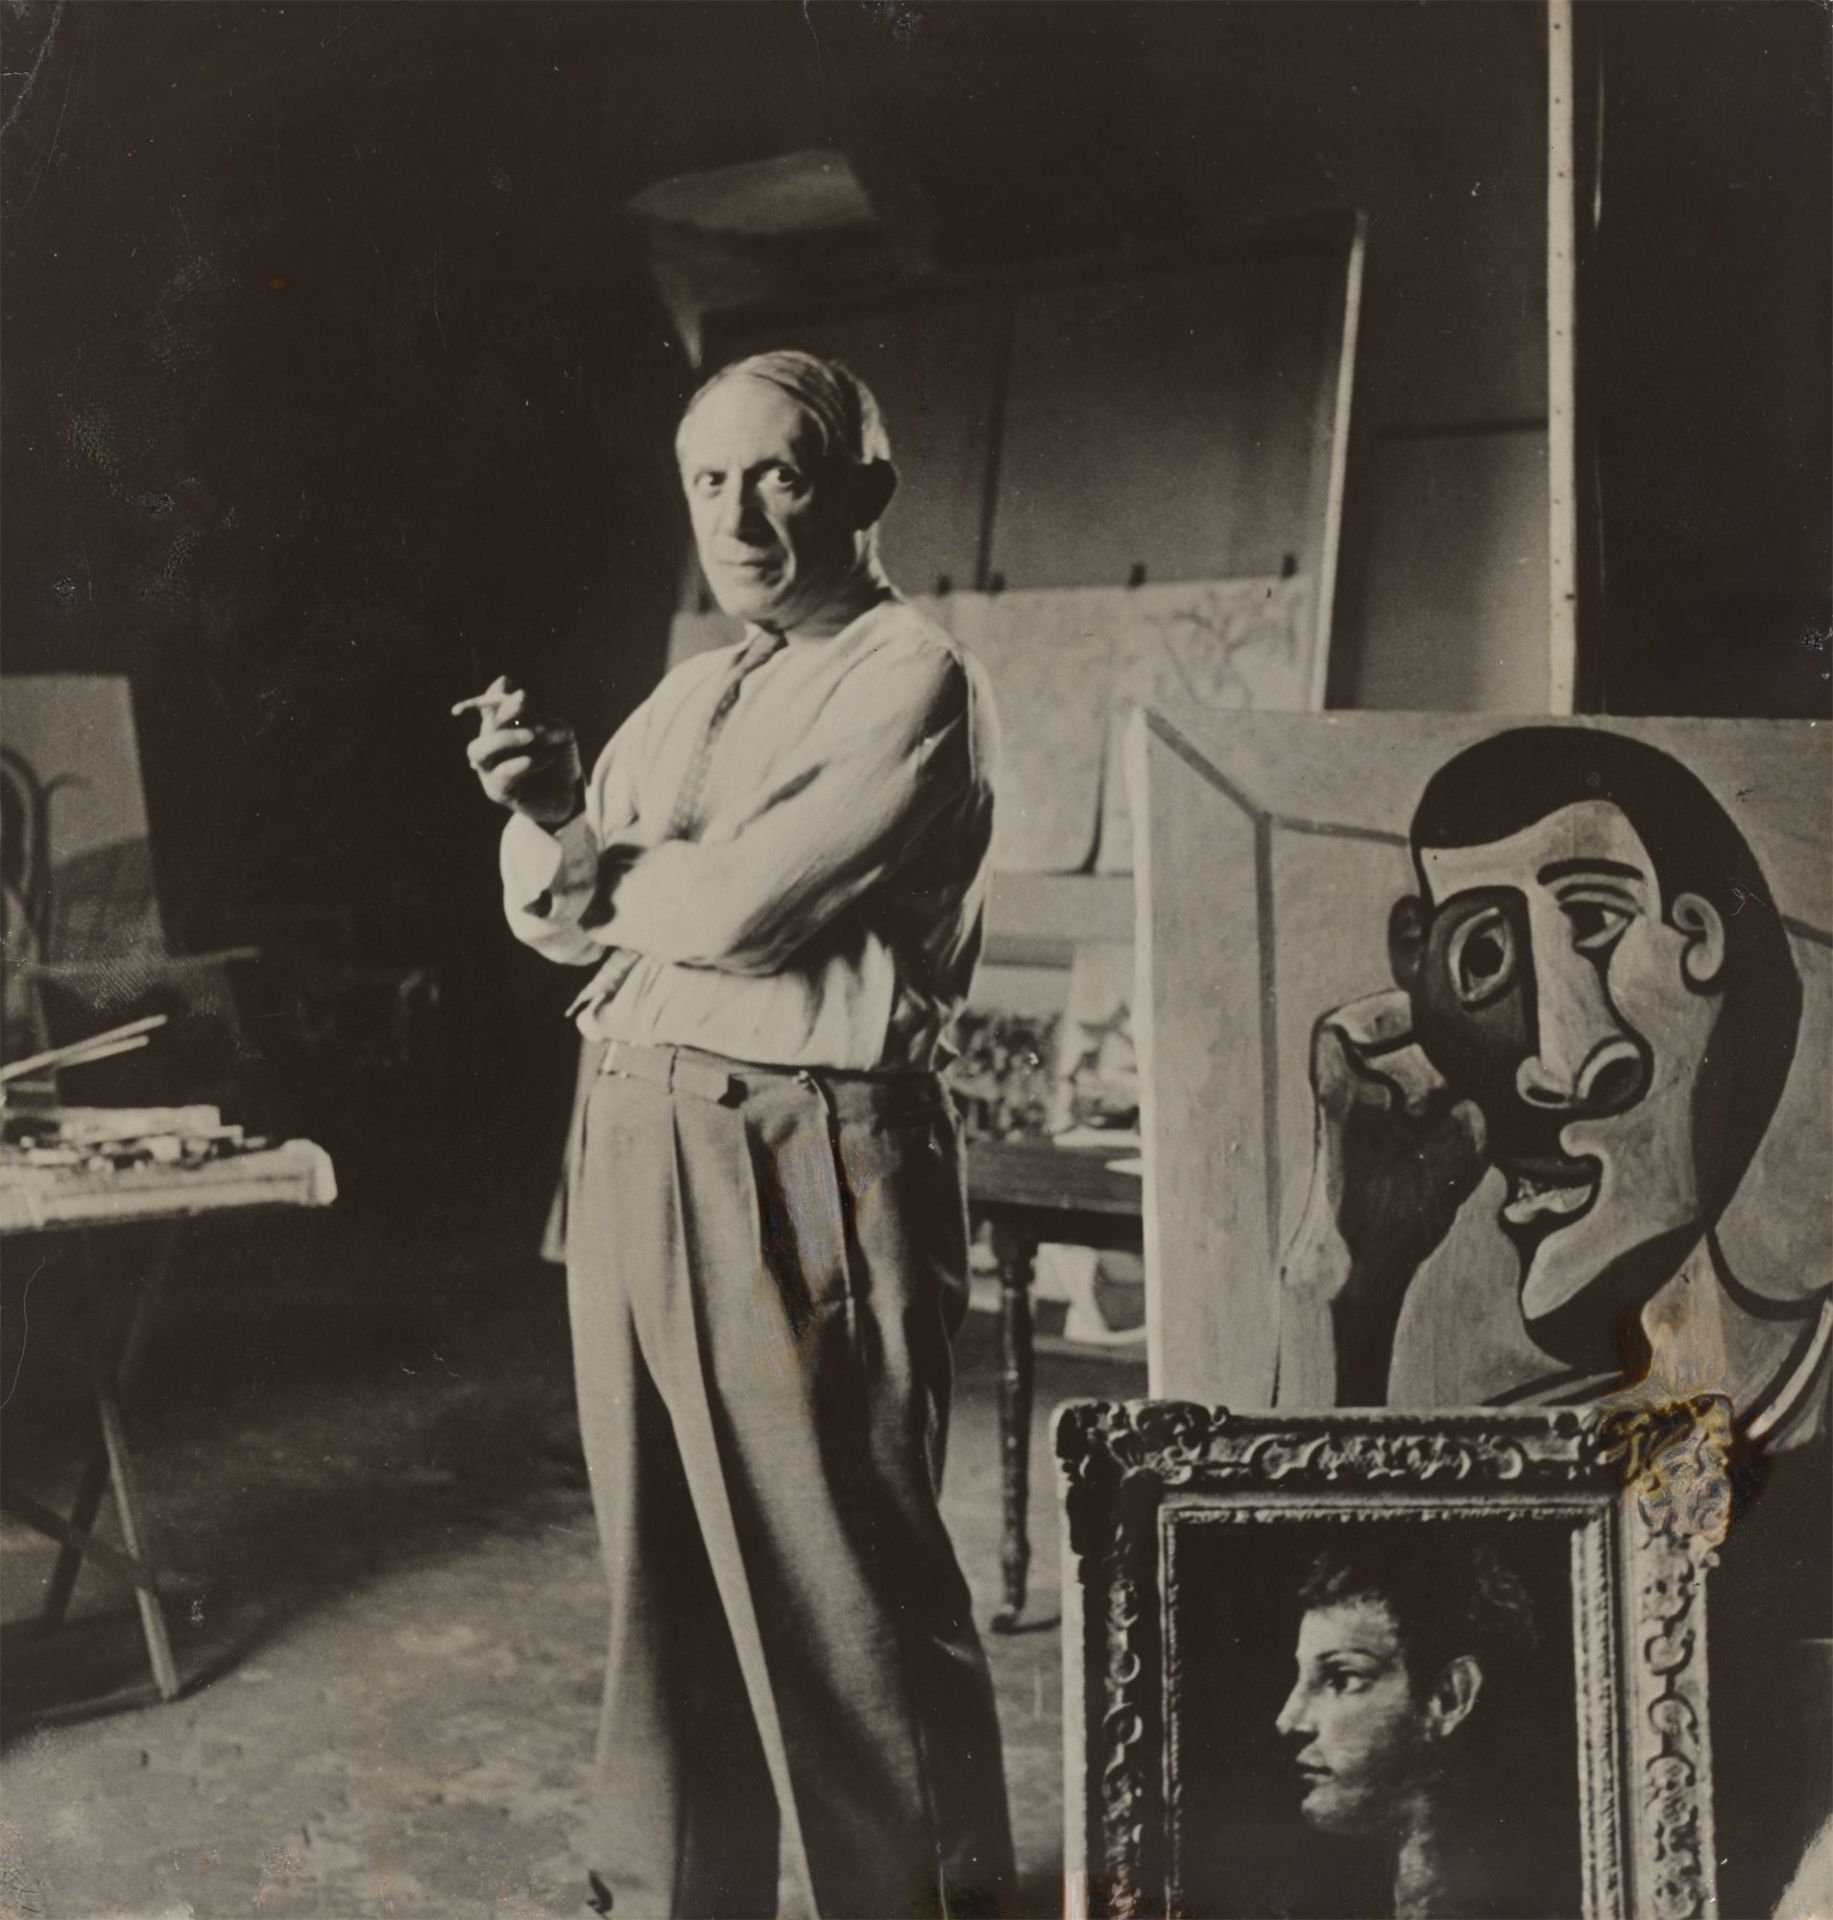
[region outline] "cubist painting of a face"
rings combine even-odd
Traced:
[[[1596,730],[1528,728],[1493,737],[1455,757],[1429,782],[1415,815],[1411,843],[1420,892],[1394,906],[1389,947],[1395,978],[1411,1000],[1414,1035],[1432,1066],[1482,1113],[1485,1154],[1507,1177],[1500,1222],[1521,1257],[1521,1310],[1536,1340],[1549,1351],[1584,1360],[1669,1277],[1725,1207],[1773,1114],[1794,1049],[1801,995],[1784,931],[1753,853],[1714,798],[1684,766],[1649,744]]]

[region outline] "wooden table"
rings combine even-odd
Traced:
[[[11,1484],[0,1484],[0,1508],[58,1543],[60,1550],[38,1623],[47,1630],[61,1622],[85,1558],[133,1588],[152,1673],[160,1695],[169,1700],[182,1690],[159,1594],[120,1401],[179,1232],[187,1221],[277,1208],[328,1205],[336,1193],[330,1158],[313,1143],[293,1140],[273,1149],[215,1160],[195,1168],[175,1166],[55,1173],[0,1164],[0,1236],[81,1234],[102,1226],[164,1225],[141,1272],[90,1263],[97,1298],[90,1328],[90,1360],[98,1430],[67,1516]],[[92,1531],[103,1496],[113,1492],[125,1551],[96,1539]]]
[[[970,1218],[988,1224],[1000,1278],[1002,1510],[1002,1567],[1005,1607],[992,1621],[994,1632],[1011,1633],[1021,1626],[1031,1554],[1028,1533],[1030,1431],[1033,1405],[1034,1351],[1031,1293],[1039,1244],[1065,1243],[1103,1250],[1139,1251],[1143,1244],[1141,1182],[1137,1175],[1113,1172],[1110,1163],[1138,1152],[1125,1147],[1058,1147],[1044,1140],[970,1142],[967,1161]]]

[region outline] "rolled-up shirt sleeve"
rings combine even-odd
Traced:
[[[511,929],[521,941],[560,964],[584,964],[602,957],[606,944],[582,926],[597,887],[600,846],[587,814],[583,813],[554,834],[521,815],[513,815],[504,830],[499,853],[506,915]]]
[[[674,963],[756,975],[775,971],[832,919],[902,865],[945,810],[971,792],[976,776],[971,685],[959,659],[940,648],[850,675],[830,700],[793,762],[755,801],[710,821],[702,839],[646,846],[613,838],[599,848],[598,901],[585,908],[584,926],[597,941]],[[565,853],[553,869],[565,890]]]

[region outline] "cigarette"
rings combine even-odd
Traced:
[[[504,676],[499,676],[484,693],[458,701],[451,708],[452,717],[459,717],[469,712],[492,713],[520,696],[521,690],[510,685]]]

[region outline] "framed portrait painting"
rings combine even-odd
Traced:
[[[1682,1917],[1715,1911],[1705,1648],[1705,1578],[1728,1513],[1728,1407],[1715,1396],[1668,1407],[1416,1415],[1380,1412],[1275,1417],[1170,1401],[1070,1403],[1055,1429],[1067,1534],[1064,1607],[1067,1911],[1082,1916],[1507,1916]]]

